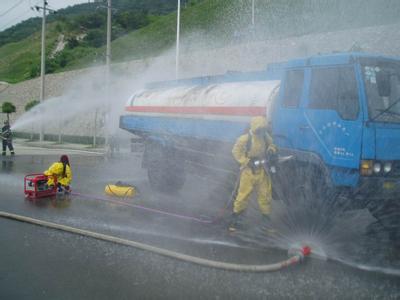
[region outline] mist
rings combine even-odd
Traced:
[[[396,1],[388,1],[387,6],[382,5],[380,1],[311,1],[305,1],[305,6],[292,2],[298,8],[297,15],[285,15],[289,3],[272,5],[271,1],[262,2],[256,7],[253,25],[249,1],[235,1],[230,5],[222,7],[221,17],[213,26],[183,31],[179,67],[179,78],[224,74],[228,71],[256,71],[265,70],[268,63],[299,57],[361,48],[386,54],[399,54],[397,49],[388,38],[383,42],[371,35],[378,30],[385,38],[395,33],[398,38],[398,25],[391,24],[398,15],[387,7],[395,6]],[[12,130],[20,132],[38,132],[42,126],[47,133],[81,134],[107,136],[120,134],[128,140],[131,136],[119,129],[119,118],[124,112],[125,103],[137,92],[146,90],[146,83],[175,79],[175,46],[170,46],[157,57],[141,61],[112,64],[109,76],[105,67],[95,67],[67,82],[59,96],[50,98],[19,117],[12,125]],[[280,231],[280,236],[268,237],[256,230],[251,231],[242,238],[245,242],[262,247],[271,244],[286,250],[299,243],[308,242],[321,249],[322,255],[342,262],[346,256],[351,258],[349,264],[364,266],[369,262],[357,256],[366,231],[375,221],[371,216],[367,217],[365,211],[354,214],[345,214],[343,208],[338,207],[327,213],[327,207],[317,208],[311,215],[306,204],[312,195],[305,193],[292,198],[288,205],[277,204],[272,224]],[[230,177],[237,177],[235,173],[217,178],[203,176],[201,181],[190,169],[187,176],[192,176],[185,184],[185,188],[174,196],[151,194],[151,203],[155,203],[162,197],[166,201],[157,204],[167,210],[182,210],[193,215],[206,215],[213,218],[229,199],[233,188]],[[221,101],[238,96],[238,104],[241,98],[264,95],[265,85],[250,84],[251,93],[246,89],[236,90],[234,85],[228,86],[223,92],[210,95]],[[156,95],[161,99],[181,99],[185,96],[187,101],[197,102],[201,97],[208,98],[203,94],[196,94],[195,89],[177,89]],[[256,226],[260,221],[256,209],[250,207],[248,216],[256,216],[249,226]],[[230,150],[221,147],[214,156],[230,157]],[[345,13],[350,9],[367,11],[354,17]],[[357,230],[347,230],[353,224],[358,224]],[[103,178],[96,177],[96,184],[103,183]],[[381,266],[381,261],[375,260],[372,266]],[[109,171],[116,177],[118,168]],[[298,176],[307,177],[309,173],[304,172]],[[328,219],[332,228],[326,229]],[[180,201],[175,199],[185,199],[184,206]],[[126,57],[131,55],[127,49]],[[377,15],[376,21],[371,18]]]

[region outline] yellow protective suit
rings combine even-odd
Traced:
[[[253,171],[248,165],[248,164],[252,158],[265,158],[266,150],[275,152],[276,148],[270,135],[265,131],[265,137],[256,135],[253,133],[258,129],[266,128],[266,121],[264,117],[254,117],[251,122],[251,126],[249,134],[246,134],[239,137],[234,146],[232,152],[233,155],[240,165],[241,171],[238,193],[234,202],[233,212],[237,214],[241,213],[246,209],[252,192],[255,189],[257,193],[257,198],[260,210],[265,215],[269,215],[271,211],[272,190],[270,177],[263,168]],[[249,138],[252,138],[251,142],[249,142]],[[246,149],[250,146],[250,149]]]
[[[50,185],[54,185],[54,175],[57,179],[57,182],[64,186],[69,186],[72,180],[72,174],[71,169],[69,165],[66,165],[65,177],[64,175],[63,177],[63,163],[59,162],[56,162],[51,165],[49,169],[44,172],[44,175],[48,175],[46,176],[52,175],[52,177],[49,177],[47,184]]]

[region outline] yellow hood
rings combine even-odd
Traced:
[[[254,132],[258,129],[261,128],[265,128],[266,126],[266,118],[261,116],[256,116],[258,117],[253,117],[251,120],[250,128],[252,132]]]

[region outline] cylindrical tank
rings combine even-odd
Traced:
[[[133,132],[144,132],[160,134],[169,134],[193,137],[202,139],[223,140],[232,140],[241,134],[253,116],[268,116],[273,100],[279,89],[279,81],[244,81],[236,82],[219,83],[206,85],[187,85],[172,87],[158,88],[139,91],[132,96],[127,103],[125,109],[127,113],[123,119],[121,128],[127,129]]]
[[[265,115],[266,111],[270,106],[271,101],[279,86],[279,81],[246,81],[244,82],[234,82],[194,86],[180,86],[169,88],[162,88],[147,90],[143,90],[133,95],[129,100],[126,106],[126,110],[134,114],[142,114],[160,115],[174,117],[205,118],[227,118],[234,119],[250,117],[256,115]]]

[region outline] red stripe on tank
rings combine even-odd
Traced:
[[[201,107],[193,106],[187,107],[189,106],[127,106],[125,111],[134,112],[140,112],[174,114],[205,114],[226,115],[249,116],[265,115],[266,107],[247,107],[243,106],[231,107],[233,106],[227,107],[207,106]]]

